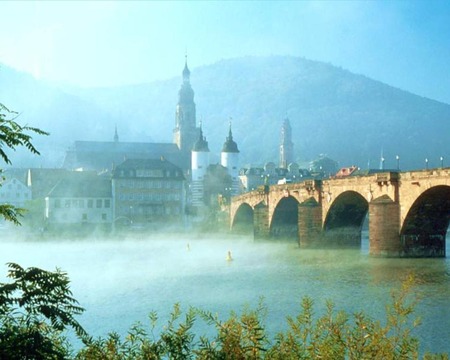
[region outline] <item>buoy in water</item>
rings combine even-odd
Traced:
[[[228,261],[232,261],[233,259],[231,253],[231,251],[228,251],[226,259]]]

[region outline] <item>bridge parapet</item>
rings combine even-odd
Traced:
[[[441,179],[441,178],[445,180],[450,181],[450,168],[439,168],[435,169],[431,169],[411,171],[404,172],[400,173],[400,180],[406,181],[423,180],[437,179]]]

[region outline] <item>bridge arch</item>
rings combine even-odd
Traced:
[[[276,205],[273,212],[272,218],[270,222],[270,238],[281,239],[298,240],[298,208],[299,202],[295,197],[291,196],[287,196],[281,198]]]
[[[353,191],[344,191],[334,199],[325,217],[323,228],[326,243],[338,245],[353,246],[361,246],[361,232],[364,221],[368,212],[369,203],[359,192]]]
[[[240,205],[235,213],[234,217],[231,224],[231,230],[236,233],[243,234],[249,234],[253,232],[254,220],[254,210],[249,204],[244,202]]]
[[[429,188],[420,194],[409,209],[401,227],[400,238],[405,252],[410,256],[423,256],[444,257],[446,251],[445,247],[446,237],[450,221],[450,186],[446,185],[439,185]]]

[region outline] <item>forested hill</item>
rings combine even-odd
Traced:
[[[217,157],[227,134],[229,121],[232,117],[233,134],[241,152],[242,163],[260,164],[270,160],[277,163],[282,120],[287,116],[291,123],[296,160],[303,163],[324,154],[336,160],[343,166],[352,165],[378,167],[381,152],[386,160],[385,167],[396,168],[396,155],[400,155],[400,164],[403,169],[424,167],[424,159],[428,158],[431,166],[438,166],[440,155],[450,161],[450,105],[424,98],[325,63],[293,57],[268,57],[251,57],[223,60],[212,65],[197,68],[191,63],[191,83],[194,90],[198,121],[202,120],[204,133],[209,142],[211,153]],[[112,140],[116,123],[121,140],[171,142],[175,111],[184,63],[180,62],[180,76],[166,81],[115,88],[75,89],[57,90],[5,67],[0,70],[0,101],[21,113],[26,123],[49,130],[52,134],[45,147],[45,151],[56,151],[48,159],[57,160],[62,148],[75,140]]]

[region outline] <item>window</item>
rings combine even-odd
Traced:
[[[87,215],[88,214],[84,213],[82,215],[82,221],[87,221]]]
[[[104,207],[106,208],[110,208],[110,200],[109,199],[105,199],[104,202]]]
[[[69,200],[65,200],[65,208],[70,208],[71,201]]]
[[[94,200],[90,199],[88,201],[88,208],[93,208],[93,201]]]
[[[96,208],[101,208],[102,206],[102,199],[97,199],[96,202]]]
[[[107,214],[103,213],[102,214],[102,220],[105,221],[107,220]]]

